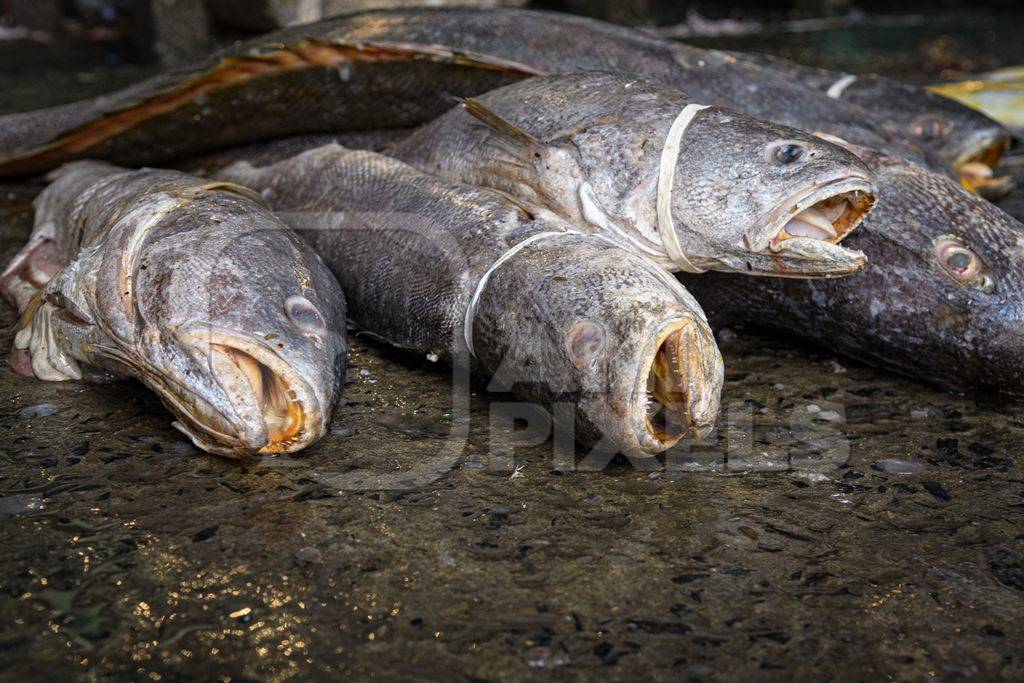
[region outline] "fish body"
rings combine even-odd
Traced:
[[[156,392],[178,421],[174,424],[204,450],[232,457],[299,450],[323,435],[338,397],[345,365],[344,298],[336,280],[312,250],[279,221],[250,189],[170,171],[128,171],[99,161],[67,164],[36,200],[36,223],[31,239],[0,277],[0,289],[21,314],[15,341],[14,366],[27,374],[54,381],[80,379],[89,366],[139,380]]]
[[[133,165],[161,163],[228,146],[293,134],[410,126],[425,123],[452,107],[455,97],[474,96],[524,77],[581,70],[617,71],[644,75],[682,90],[699,103],[730,107],[749,115],[812,132],[823,131],[855,143],[916,158],[920,146],[894,144],[866,110],[804,86],[780,73],[727,54],[693,48],[594,20],[553,13],[503,8],[419,8],[364,12],[286,29],[233,47],[205,61],[161,75],[103,98],[0,118],[0,175],[21,175],[39,172],[66,160],[86,156]]]
[[[950,168],[957,172],[957,176],[981,189],[986,183],[991,184],[992,176],[983,169],[993,169],[1009,146],[1011,139],[1010,131],[1001,123],[984,111],[967,106],[949,90],[939,88],[927,89],[874,74],[857,75],[801,65],[778,57],[743,53],[728,53],[739,61],[756,63],[780,74],[803,86],[821,91],[831,98],[856,105],[871,113],[872,119],[878,122],[892,141],[905,148],[918,148],[933,168]]]
[[[393,148],[390,153],[423,170],[461,182],[499,189],[538,211],[550,211],[574,225],[583,226],[650,257],[668,269],[695,272],[718,270],[780,276],[831,276],[849,274],[864,265],[862,255],[837,245],[869,211],[876,189],[873,176],[854,154],[814,136],[726,109],[695,104],[681,92],[659,82],[618,73],[578,72],[571,74],[530,79],[484,94],[421,128]]]
[[[671,276],[647,259],[624,250],[598,236],[576,233],[562,220],[532,217],[521,206],[496,192],[445,181],[385,156],[328,145],[260,169],[242,161],[218,173],[219,178],[257,189],[284,220],[313,245],[337,275],[348,300],[350,316],[357,326],[392,344],[432,359],[463,362],[470,352],[478,369],[524,400],[541,403],[570,402],[575,408],[575,439],[587,446],[603,443],[631,456],[649,456],[666,449],[684,436],[705,436],[714,425],[722,382],[722,360],[699,305]]]
[[[741,323],[773,328],[817,341],[852,358],[961,392],[1024,395],[1024,226],[988,202],[960,187],[955,181],[898,158],[862,149],[857,150],[885,188],[871,214],[847,241],[868,256],[868,265],[856,274],[837,281],[742,279],[729,275],[682,276],[682,280],[702,302],[716,326]]]

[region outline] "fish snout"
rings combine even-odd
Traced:
[[[278,355],[259,340],[231,333],[205,331],[199,335],[192,335],[187,342],[193,357],[202,365],[207,381],[194,391],[203,393],[195,400],[186,402],[187,409],[174,411],[183,419],[176,426],[205,450],[231,457],[243,457],[260,454],[294,452],[309,445],[324,433],[326,426],[318,400],[309,384]]]
[[[733,254],[728,254],[722,260],[722,270],[785,277],[833,277],[851,274],[867,264],[866,257],[860,252],[843,247],[838,244],[863,221],[875,204],[878,189],[873,178],[856,174],[847,174],[818,184],[780,202],[746,235]]]
[[[663,326],[642,369],[639,397],[643,409],[637,412],[644,417],[642,427],[637,430],[641,449],[650,455],[666,450],[683,438],[704,438],[714,429],[720,405],[720,396],[724,378],[724,363],[711,331],[704,322],[692,317],[674,320]]]

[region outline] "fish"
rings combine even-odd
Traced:
[[[976,395],[1024,396],[1024,225],[945,175],[935,174],[902,158],[851,146],[872,169],[885,189],[872,212],[847,241],[868,256],[868,264],[858,273],[837,281],[754,279],[716,273],[695,277],[681,272],[679,278],[703,304],[714,326],[747,325],[778,330],[815,341],[854,360],[926,381],[941,388]]]
[[[473,99],[414,132],[391,149],[390,154],[424,171],[460,182],[497,189],[526,204],[533,212],[549,211],[572,224],[603,235],[673,271],[703,272],[711,270],[786,277],[836,277],[854,272],[865,264],[863,254],[838,245],[869,212],[878,189],[873,176],[859,159],[844,148],[798,130],[764,122],[725,108],[695,104],[680,91],[655,81],[617,73],[578,72],[517,82]]]
[[[380,154],[329,144],[264,167],[241,160],[215,174],[214,179],[242,184],[260,193],[277,214],[320,254],[339,279],[349,305],[349,316],[356,328],[397,347],[437,362],[467,363],[501,389],[513,391],[521,400],[539,404],[568,403],[573,407],[572,429],[577,442],[589,448],[608,447],[632,457],[651,457],[687,437],[703,437],[713,429],[719,408],[724,364],[701,307],[675,279],[651,261],[551,216],[535,216],[514,200],[492,190],[451,182]]]
[[[175,69],[103,97],[48,109],[0,116],[0,176],[31,175],[76,158],[89,157],[135,166],[184,160],[212,150],[291,135],[419,126],[454,106],[455,98],[476,96],[523,78],[585,70],[618,71],[642,75],[678,88],[699,102],[731,108],[759,118],[811,132],[822,131],[849,141],[927,163],[916,145],[894,143],[867,110],[796,83],[782,74],[724,53],[698,49],[599,21],[555,13],[521,9],[451,7],[374,10],[292,27],[235,45],[194,65]]]
[[[174,426],[205,451],[232,458],[297,451],[313,443],[324,434],[340,394],[346,360],[345,301],[338,282],[316,254],[271,212],[257,193],[238,185],[158,169],[126,170],[104,162],[80,161],[61,166],[35,201],[35,224],[31,237],[0,276],[0,292],[19,312],[11,365],[17,372],[50,381],[77,380],[102,374],[135,379],[154,391],[176,419]]]
[[[876,74],[853,74],[806,66],[775,56],[741,53],[726,53],[741,61],[753,62],[779,73],[804,86],[824,92],[829,97],[858,105],[871,113],[872,119],[879,122],[890,138],[905,147],[918,146],[932,168],[949,168],[967,188],[988,197],[999,198],[1012,190],[1014,185],[1008,176],[995,177],[993,172],[1011,144],[1013,134],[1005,125],[982,111],[965,105],[961,98],[945,96],[954,93],[952,87],[927,88],[905,83]]]

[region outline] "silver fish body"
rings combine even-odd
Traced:
[[[217,177],[257,189],[284,220],[308,240],[336,273],[348,299],[351,317],[359,327],[394,345],[439,360],[464,360],[471,351],[477,368],[526,401],[543,403],[568,402],[574,407],[574,433],[578,442],[590,446],[602,443],[628,455],[649,456],[664,450],[684,436],[702,436],[712,429],[718,410],[723,371],[721,358],[698,303],[661,268],[598,237],[574,232],[562,220],[533,218],[515,202],[489,190],[457,184],[424,173],[389,157],[329,145],[261,169],[240,162],[219,173]]]
[[[392,149],[391,153],[423,170],[462,182],[495,188],[540,211],[551,211],[571,223],[603,235],[652,258],[668,269],[695,272],[715,270],[793,277],[845,275],[863,266],[863,255],[836,244],[868,213],[876,191],[874,177],[858,158],[845,149],[794,129],[761,121],[724,108],[699,105],[680,92],[658,82],[622,74],[581,72],[530,79],[480,96],[416,131]]]
[[[30,240],[0,277],[0,289],[22,314],[15,344],[15,367],[46,380],[80,379],[89,365],[141,381],[156,392],[178,421],[174,424],[204,450],[232,457],[299,450],[323,435],[338,397],[345,365],[344,300],[339,285],[317,256],[266,208],[258,196],[245,188],[170,171],[129,171],[100,162],[76,162],[59,169],[53,183],[36,199],[36,226]]]

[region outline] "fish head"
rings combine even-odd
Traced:
[[[671,216],[685,252],[699,255],[710,270],[788,277],[825,277],[849,274],[864,266],[864,255],[838,244],[864,219],[874,203],[877,192],[875,177],[859,158],[842,147],[794,129],[761,121],[730,110],[713,107],[699,114],[683,134],[670,200]]]
[[[232,457],[299,450],[323,435],[338,395],[345,363],[344,300],[338,283],[317,256],[271,213],[249,189],[224,183],[209,183],[169,171],[110,172],[110,167],[79,162],[66,167],[40,197],[37,207],[41,215],[66,216],[82,222],[83,242],[77,257],[53,276],[23,319],[31,322],[33,368],[39,376],[81,377],[77,361],[136,378],[154,390],[178,421],[174,424],[204,450]],[[92,198],[62,213],[58,204],[65,201],[70,189]]]
[[[525,396],[545,402],[575,404],[575,439],[586,446],[599,445],[632,457],[651,457],[668,449],[684,438],[703,438],[715,428],[724,378],[723,360],[700,305],[669,273],[648,259],[593,235],[568,234],[537,242],[492,274],[484,291],[474,327],[475,350],[484,367],[499,368],[493,375],[508,383],[499,388],[506,390],[517,384],[527,390]]]
[[[996,166],[1011,144],[1012,136],[1008,129],[983,113],[954,100],[921,88],[878,76],[858,76],[854,86],[860,99],[867,97],[881,105],[871,108],[872,115],[879,119],[883,128],[893,141],[909,149],[917,149],[931,168],[949,170],[969,189],[991,199],[1006,194],[1013,186],[1011,179],[993,176]]]
[[[959,391],[1024,394],[1024,225],[947,177],[924,169],[904,159],[863,151],[886,190],[864,227],[849,240],[868,254],[869,266],[844,283],[844,291],[821,300],[834,317],[864,321],[858,330],[848,329],[848,335],[878,340],[867,351],[878,362]]]
[[[268,216],[250,219],[244,230],[232,230],[211,250],[215,237],[198,233],[194,238],[207,240],[203,248],[215,256],[197,261],[190,255],[201,247],[199,243],[153,244],[143,256],[134,285],[138,319],[143,322],[135,348],[144,382],[155,390],[179,419],[175,426],[205,450],[229,456],[293,452],[308,446],[325,432],[337,397],[345,365],[344,302],[334,277],[310,249]]]
[[[587,263],[574,266],[577,282],[602,285],[588,290],[584,301],[563,307],[573,313],[554,312],[564,330],[564,346],[576,377],[574,384],[584,389],[580,404],[585,417],[618,451],[631,456],[646,457],[660,453],[686,438],[702,439],[715,429],[724,377],[724,363],[705,315],[696,300],[667,272],[639,255],[617,249],[602,248],[588,254]]]

